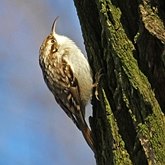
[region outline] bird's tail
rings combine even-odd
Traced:
[[[94,145],[94,143],[92,133],[88,126],[87,127],[87,123],[86,126],[84,126],[81,130],[84,137],[86,141],[89,146],[93,151],[94,152],[95,152]]]
[[[82,114],[81,112],[76,118],[77,124],[76,124],[79,129],[82,133],[87,143],[92,150],[94,153],[95,151],[94,142],[92,133],[87,124],[85,120],[83,115]]]

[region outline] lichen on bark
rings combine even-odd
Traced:
[[[113,0],[79,1],[75,0],[75,5],[76,5],[82,28],[86,48],[90,63],[94,73],[102,68],[103,74],[99,87],[99,94],[100,102],[93,98],[93,116],[90,121],[96,145],[96,161],[98,165],[109,164],[165,164],[165,134],[164,130],[165,126],[165,118],[163,114],[153,88],[153,84],[150,84],[151,80],[142,67],[142,61],[138,61],[138,56],[142,58],[143,49],[143,45],[139,44],[142,33],[136,26],[135,21],[130,25],[133,27],[128,27],[130,23],[124,16],[131,13],[132,11],[127,0],[123,2],[128,9],[128,13],[122,13],[127,12],[123,7],[120,0],[115,1]],[[134,4],[139,11],[135,11],[137,18],[140,22],[144,21],[140,14],[146,10],[144,4],[140,1],[133,0],[131,6]],[[152,31],[147,31],[155,35],[158,39],[162,39]],[[144,28],[150,27],[144,23]],[[143,25],[139,23],[140,29]],[[156,22],[162,19],[155,19]],[[133,32],[128,31],[132,28]],[[160,32],[161,27],[157,30]],[[162,103],[163,101],[158,100]]]

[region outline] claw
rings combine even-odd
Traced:
[[[95,91],[95,96],[98,101],[100,101],[100,100],[98,96],[99,96],[98,93],[98,88],[96,88]]]
[[[95,88],[95,92],[94,93],[97,100],[100,101],[99,97],[97,96],[99,96],[98,91],[98,87],[100,80],[103,75],[103,73],[101,73],[103,69],[100,69],[95,75],[95,83],[93,84],[93,88]]]

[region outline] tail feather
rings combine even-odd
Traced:
[[[84,137],[86,141],[89,146],[93,151],[94,152],[95,152],[94,145],[93,136],[92,138],[92,133],[88,126],[87,125],[81,130]]]
[[[76,115],[77,124],[76,124],[79,129],[82,133],[86,141],[89,146],[93,151],[94,152],[95,152],[94,143],[94,142],[91,130],[89,128],[85,120],[83,115],[80,113],[77,117]]]

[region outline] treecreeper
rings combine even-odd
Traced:
[[[56,101],[65,112],[69,118],[71,118],[77,127],[82,133],[86,141],[92,150],[94,151],[94,145],[92,133],[85,120],[85,110],[86,104],[90,101],[92,94],[93,84],[92,73],[89,64],[87,60],[81,51],[75,43],[69,38],[65,36],[57,34],[55,30],[58,16],[53,23],[52,28],[50,33],[43,42],[40,48],[39,55],[39,63],[43,74],[44,80],[50,90],[54,96]]]

